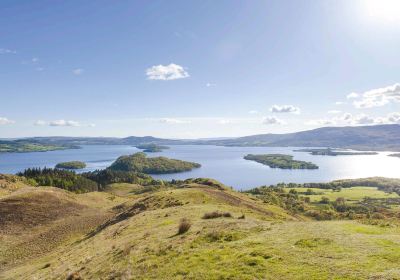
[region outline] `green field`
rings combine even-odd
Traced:
[[[312,188],[311,190],[318,194],[306,195],[305,194],[309,188],[289,188],[285,190],[289,191],[292,189],[296,190],[300,194],[306,196],[310,198],[312,202],[316,202],[320,201],[322,197],[327,197],[329,200],[334,201],[338,198],[343,197],[349,202],[358,202],[362,201],[366,197],[379,199],[390,198],[399,198],[399,195],[395,193],[387,193],[382,191],[375,187],[365,187],[361,186],[359,187],[343,188],[339,191],[336,191],[329,189]]]

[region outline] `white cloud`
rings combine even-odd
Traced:
[[[3,48],[0,48],[0,54],[15,54],[18,53],[14,50],[7,49]]]
[[[44,68],[42,67],[38,67],[37,66],[36,71],[39,71],[40,72],[44,70]]]
[[[210,83],[206,83],[206,87],[211,87],[216,86],[216,84]]]
[[[260,113],[256,110],[251,110],[247,113],[254,115]]]
[[[400,84],[398,83],[393,85],[381,88],[373,89],[365,92],[360,95],[360,99],[353,102],[354,106],[357,108],[370,108],[383,106],[391,102],[400,102]]]
[[[283,105],[281,106],[277,105],[273,105],[270,110],[271,112],[276,113],[296,113],[296,114],[300,113],[300,109],[299,108],[292,105]]]
[[[34,125],[37,126],[42,126],[47,125],[47,122],[46,122],[42,120],[38,120],[34,122]]]
[[[334,103],[336,104],[334,105],[342,105],[346,103],[342,101],[338,101]]]
[[[400,112],[394,112],[382,117],[374,117],[364,114],[353,115],[350,113],[344,113],[343,115],[331,118],[325,119],[310,120],[305,123],[308,125],[361,125],[384,124],[400,124]]]
[[[342,112],[339,110],[331,110],[327,112],[329,113],[327,114],[338,114]]]
[[[392,113],[391,113],[387,115],[387,121],[391,123],[393,123],[400,124],[400,113],[396,112]]]
[[[51,126],[64,126],[77,127],[82,125],[79,122],[70,120],[57,120],[53,121],[50,121],[49,124]]]
[[[8,120],[10,119],[4,117],[0,117],[0,125],[3,125],[12,124],[16,122],[12,120]]]
[[[31,60],[32,63],[35,63],[39,61],[39,58],[35,57],[34,56]]]
[[[169,118],[163,118],[159,119],[159,122],[167,124],[186,124],[191,122],[188,120],[179,119]]]
[[[283,120],[279,119],[274,116],[267,116],[266,118],[265,116],[262,122],[263,124],[270,125],[282,125],[286,123]]]
[[[332,120],[328,119],[314,119],[316,120],[312,120],[306,121],[306,123],[304,124],[309,125],[313,125],[311,126],[320,125],[333,125],[336,123]]]
[[[83,74],[84,70],[85,69],[78,68],[76,69],[75,69],[71,72],[75,75],[79,75]]]
[[[351,122],[352,118],[353,120],[353,115],[350,113],[344,113],[340,118],[336,118],[336,120],[340,120],[348,122]]]
[[[222,125],[230,124],[233,122],[231,120],[223,119],[221,120],[219,120],[218,123]]]
[[[69,120],[65,120],[61,119],[61,120],[48,121],[40,120],[35,121],[34,124],[36,126],[44,126],[63,127],[95,127],[95,124],[91,123],[87,124],[83,124],[77,121]]]
[[[173,80],[185,78],[189,77],[189,75],[187,71],[181,66],[173,63],[170,64],[165,66],[163,65],[152,66],[146,70],[146,74],[149,80]]]
[[[359,124],[361,125],[372,124],[376,123],[376,119],[365,114],[362,114],[355,116],[352,121],[352,124]]]
[[[360,97],[359,96],[359,94],[354,92],[351,93],[346,96],[347,99],[352,99]]]

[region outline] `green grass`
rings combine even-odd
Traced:
[[[179,188],[166,188],[140,194],[134,193],[140,186],[132,184],[111,184],[105,193],[69,194],[68,199],[78,202],[97,211],[121,218],[88,238],[87,232],[79,232],[56,248],[23,262],[0,269],[0,279],[65,279],[70,272],[77,272],[85,279],[362,279],[400,279],[400,228],[395,222],[388,226],[369,224],[363,220],[316,221],[300,215],[292,215],[278,206],[265,203],[251,195],[233,191],[227,188],[203,185],[197,180]],[[390,195],[373,188],[355,187],[338,192],[347,199],[362,199],[365,193],[374,198]],[[214,211],[229,212],[233,216],[214,219],[203,219],[204,214]],[[192,225],[187,232],[177,236],[178,226],[182,218],[188,219]],[[5,244],[18,241],[18,236],[6,236],[0,242],[0,258]],[[336,194],[328,190],[313,190],[325,192],[332,200]],[[77,216],[76,220],[85,221],[85,216]],[[237,219],[244,214],[246,219]],[[141,209],[136,213],[131,209]]]
[[[358,187],[344,188],[339,191],[334,191],[330,189],[326,189],[312,188],[311,190],[318,194],[308,195],[303,195],[310,198],[312,202],[316,202],[320,201],[322,197],[327,197],[331,201],[335,201],[337,198],[342,197],[346,198],[346,201],[351,202],[357,202],[362,201],[365,197],[374,198],[397,198],[400,196],[394,192],[390,194],[379,190],[375,187],[363,187],[362,186]],[[307,192],[308,188],[293,188],[294,189],[301,194]],[[286,191],[290,191],[291,188],[287,188]]]

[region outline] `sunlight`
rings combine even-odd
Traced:
[[[366,15],[371,19],[376,20],[382,23],[389,23],[400,22],[400,0],[366,0],[365,1],[361,1],[361,5],[364,5]]]

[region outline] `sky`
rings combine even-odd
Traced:
[[[2,0],[0,4],[0,138],[40,136],[113,136],[117,137],[149,135],[168,138],[199,138],[232,137],[256,134],[292,132],[326,126],[369,125],[400,122],[400,0],[255,1],[200,0],[196,1],[105,1],[58,1],[48,0],[24,1]]]

